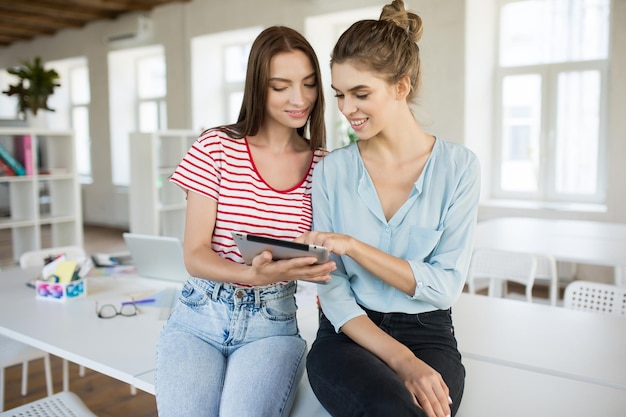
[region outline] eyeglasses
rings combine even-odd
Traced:
[[[96,312],[99,318],[108,319],[113,318],[119,315],[126,317],[129,317],[137,315],[138,311],[133,299],[131,302],[126,302],[122,303],[119,309],[112,304],[105,304],[99,307],[96,300]]]

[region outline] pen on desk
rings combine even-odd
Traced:
[[[126,301],[121,303],[122,305],[137,304],[145,304],[154,302],[157,300],[154,298],[149,298],[147,299],[143,299],[131,301]]]

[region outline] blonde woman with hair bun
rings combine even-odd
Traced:
[[[442,417],[456,415],[463,394],[465,373],[454,332],[451,308],[461,294],[469,264],[479,197],[480,171],[477,157],[462,145],[446,141],[423,130],[411,112],[410,103],[418,96],[421,79],[419,41],[422,35],[422,20],[417,14],[407,11],[402,1],[394,1],[384,7],[379,19],[356,22],[339,37],[331,57],[332,87],[336,93],[337,105],[359,138],[357,142],[332,152],[315,168],[312,193],[313,229],[298,239],[303,242],[324,245],[330,250],[337,267],[331,274],[331,280],[317,287],[321,306],[319,331],[307,359],[307,373],[314,393],[332,416],[401,417],[405,416]]]

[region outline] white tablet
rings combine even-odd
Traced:
[[[250,265],[254,257],[266,250],[270,251],[274,260],[290,259],[296,257],[301,257],[312,256],[317,258],[317,264],[328,262],[329,256],[327,248],[322,246],[299,243],[291,241],[266,237],[242,232],[232,231],[232,235],[246,263]]]

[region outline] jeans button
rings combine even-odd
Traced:
[[[242,298],[244,294],[243,291],[239,290],[235,293],[235,296],[238,298]]]

